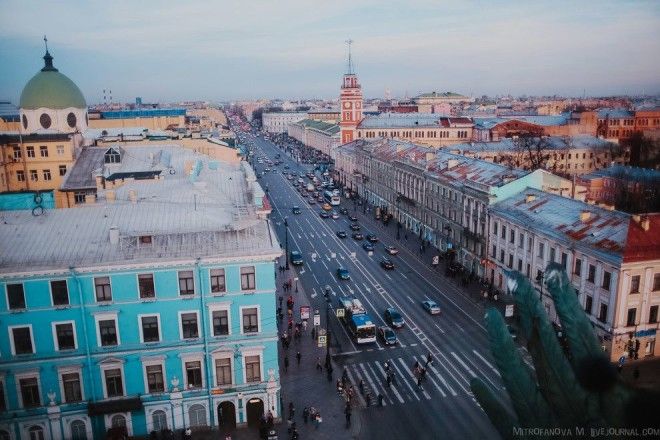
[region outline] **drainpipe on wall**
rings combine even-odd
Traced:
[[[207,368],[205,368],[206,383],[208,388],[208,396],[210,419],[210,426],[212,429],[215,425],[215,412],[213,406],[211,391],[212,385],[209,365],[210,359],[208,341],[208,329],[206,319],[207,314],[206,305],[206,298],[203,287],[202,278],[202,269],[200,263],[201,259],[199,256],[195,262],[198,281],[198,285],[200,290],[201,321],[202,329],[202,334],[204,349],[205,361]],[[185,422],[185,412],[183,415]]]
[[[80,305],[80,310],[83,327],[83,333],[85,349],[85,353],[87,365],[87,369],[89,384],[91,384],[91,400],[96,401],[95,387],[93,386],[94,382],[92,372],[92,362],[89,344],[88,329],[87,324],[85,303],[83,298],[81,284],[73,266],[69,268],[71,275],[75,282],[78,293],[78,298]]]

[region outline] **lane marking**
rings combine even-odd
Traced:
[[[390,361],[390,362],[393,368],[395,368],[397,371],[399,379],[397,380],[403,381],[410,391],[413,396],[419,401],[421,401],[421,399],[418,394],[418,393],[414,391],[412,387],[408,382],[406,379],[406,377],[401,371],[394,361]],[[407,367],[402,359],[399,357],[398,359],[405,370]]]
[[[442,395],[443,397],[447,397],[446,393],[443,390],[435,381],[430,374],[429,375],[427,370],[427,375],[424,377],[432,381],[433,384],[438,390]],[[424,364],[425,360],[420,356],[418,360],[417,356],[413,356],[420,364],[420,365]]]
[[[396,386],[393,379],[391,386],[389,387],[394,393],[400,403],[404,403],[405,401],[404,400],[398,391],[397,392]],[[379,361],[375,361],[375,365],[380,371],[383,377],[386,377],[386,373],[383,367],[381,366]]]
[[[403,366],[404,366],[404,370],[407,371],[408,374],[415,384],[416,387],[417,385],[417,379],[414,375],[413,372],[405,368],[405,364],[401,358],[398,358]],[[417,387],[419,392],[419,390],[421,390],[423,394],[427,399],[428,400],[432,398],[430,396],[423,387]]]
[[[455,352],[451,352],[451,355],[465,368],[472,377],[477,377],[477,376],[471,368],[467,365],[465,363]]]
[[[374,392],[379,392],[376,386],[371,378],[367,373],[362,363],[357,364],[363,372],[371,388]],[[386,406],[387,402],[383,398],[383,406]],[[372,397],[377,398],[377,394]],[[391,398],[388,402],[392,403]],[[359,395],[359,386],[357,392]]]
[[[428,365],[427,364],[427,369],[429,369],[435,374],[454,397],[458,395],[457,394],[455,390],[451,387],[440,373],[434,366],[432,361],[432,363]]]

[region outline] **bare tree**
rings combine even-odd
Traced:
[[[518,137],[513,140],[513,149],[500,155],[499,163],[514,168],[521,168],[530,170],[543,169],[556,169],[557,161],[549,165],[553,150],[552,146],[546,137],[537,137],[530,135],[528,136],[522,136]]]

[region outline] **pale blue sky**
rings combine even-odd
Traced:
[[[8,98],[16,103],[23,86],[43,65],[43,34],[47,34],[55,65],[78,84],[90,104],[102,101],[102,89],[112,89],[115,100],[133,100],[136,95],[151,103],[188,99],[222,100],[265,97],[336,97],[346,59],[345,39],[353,38],[355,66],[367,97],[382,97],[387,87],[394,96],[413,95],[426,91],[455,91],[476,96],[484,94],[540,94],[593,95],[660,93],[660,2],[656,0],[551,0],[512,1],[426,0],[393,1],[377,0],[300,0],[136,1],[110,0],[62,1],[0,0],[0,99]]]

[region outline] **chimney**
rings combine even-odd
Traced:
[[[106,193],[106,201],[109,203],[114,203],[116,200],[116,194],[114,190],[107,190]]]
[[[425,159],[426,161],[430,161],[434,160],[436,156],[435,152],[431,151],[427,151],[425,154]]]
[[[103,182],[103,178],[101,175],[97,175],[95,178],[96,185],[97,191],[102,191],[104,188]]]
[[[109,232],[110,243],[116,246],[119,242],[119,230],[117,226],[111,226]]]
[[[648,216],[646,216],[642,218],[640,222],[640,225],[644,231],[648,231],[650,227],[650,220]]]
[[[448,159],[447,164],[447,169],[451,169],[457,166],[458,164],[458,160],[456,159]]]
[[[580,219],[583,223],[584,222],[588,221],[591,215],[591,212],[586,210],[583,210],[580,214]]]
[[[525,198],[525,203],[529,203],[533,202],[536,198],[537,197],[533,194],[527,194]]]
[[[137,191],[132,189],[133,190],[129,190],[129,199],[133,204],[137,203]]]

